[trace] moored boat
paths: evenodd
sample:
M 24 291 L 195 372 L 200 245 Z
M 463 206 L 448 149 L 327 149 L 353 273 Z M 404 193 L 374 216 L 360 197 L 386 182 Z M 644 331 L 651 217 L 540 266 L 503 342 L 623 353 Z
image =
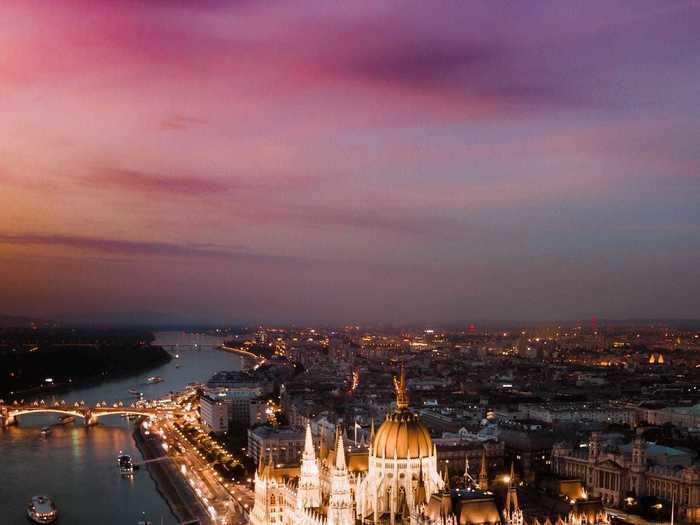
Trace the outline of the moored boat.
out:
M 120 470 L 120 473 L 124 476 L 128 476 L 133 474 L 134 468 L 132 460 L 130 455 L 125 454 L 121 454 L 123 455 L 119 455 L 117 459 Z
M 38 524 L 49 524 L 54 522 L 57 518 L 58 513 L 55 504 L 48 496 L 40 495 L 32 497 L 30 504 L 27 507 L 27 514 L 30 520 Z

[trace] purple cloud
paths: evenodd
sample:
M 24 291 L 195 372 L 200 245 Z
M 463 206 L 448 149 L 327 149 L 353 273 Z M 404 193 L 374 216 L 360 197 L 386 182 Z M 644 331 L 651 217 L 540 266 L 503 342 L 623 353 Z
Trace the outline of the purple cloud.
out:
M 59 247 L 91 251 L 114 255 L 135 256 L 195 257 L 222 259 L 254 260 L 260 262 L 294 262 L 295 258 L 283 256 L 262 254 L 235 250 L 221 246 L 209 244 L 158 242 L 160 241 L 140 241 L 53 234 L 0 234 L 0 243 L 5 244 L 19 246 Z

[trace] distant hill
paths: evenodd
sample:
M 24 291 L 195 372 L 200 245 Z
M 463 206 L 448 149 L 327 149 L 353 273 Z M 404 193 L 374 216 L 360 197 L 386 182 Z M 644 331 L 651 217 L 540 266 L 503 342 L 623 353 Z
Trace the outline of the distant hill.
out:
M 27 317 L 19 316 L 12 316 L 0 314 L 0 328 L 28 327 L 34 324 L 45 324 L 46 321 L 32 319 Z

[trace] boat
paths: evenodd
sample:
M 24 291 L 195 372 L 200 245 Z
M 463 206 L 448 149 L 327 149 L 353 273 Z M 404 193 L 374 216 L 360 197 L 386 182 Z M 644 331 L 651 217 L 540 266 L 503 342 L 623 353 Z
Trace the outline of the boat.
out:
M 147 379 L 147 383 L 150 384 L 154 384 L 159 383 L 164 381 L 164 379 L 162 377 L 158 376 L 152 376 Z
M 30 520 L 38 524 L 49 524 L 56 521 L 58 513 L 54 502 L 47 496 L 42 495 L 32 496 L 31 501 L 27 507 L 27 514 Z
M 62 415 L 58 416 L 58 423 L 61 424 L 67 424 L 71 423 L 75 421 L 76 417 L 72 415 L 66 414 L 67 415 Z
M 51 433 L 51 429 L 49 426 L 45 426 L 41 428 L 41 434 L 45 436 L 49 435 Z
M 121 454 L 123 455 L 119 455 L 117 459 L 120 470 L 120 473 L 124 476 L 128 476 L 133 474 L 134 468 L 132 461 L 131 456 L 125 454 Z
M 129 393 L 135 396 L 141 396 L 142 394 L 143 393 L 133 388 L 132 388 L 128 390 Z

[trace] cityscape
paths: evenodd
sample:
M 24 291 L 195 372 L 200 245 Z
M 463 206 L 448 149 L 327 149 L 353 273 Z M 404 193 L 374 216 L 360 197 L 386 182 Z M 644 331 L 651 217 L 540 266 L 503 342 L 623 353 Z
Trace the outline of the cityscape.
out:
M 0 525 L 687 525 L 700 524 L 700 106 L 700 5 L 697 0 L 462 2 L 271 0 L 5 0 L 0 3 L 0 486 Z

